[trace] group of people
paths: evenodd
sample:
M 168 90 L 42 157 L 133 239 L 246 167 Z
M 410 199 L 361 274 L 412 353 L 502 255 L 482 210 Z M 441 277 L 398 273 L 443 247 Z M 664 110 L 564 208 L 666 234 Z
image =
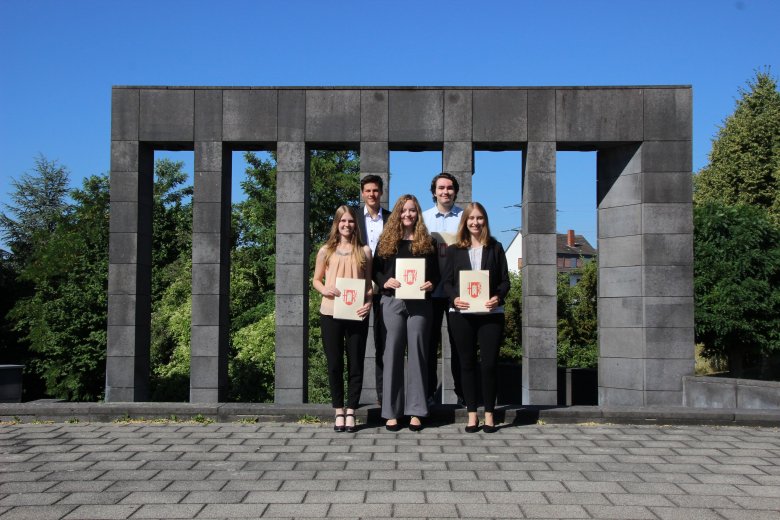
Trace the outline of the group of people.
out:
M 410 430 L 419 431 L 435 400 L 437 386 L 437 358 L 443 320 L 446 316 L 452 355 L 452 373 L 458 400 L 466 405 L 468 413 L 467 433 L 479 432 L 478 403 L 478 382 L 480 378 L 484 410 L 482 431 L 489 433 L 496 431 L 494 412 L 496 400 L 497 359 L 504 328 L 503 302 L 509 290 L 508 269 L 503 247 L 490 233 L 488 215 L 483 205 L 475 201 L 462 208 L 454 205 L 460 188 L 454 175 L 443 172 L 432 178 L 431 191 L 435 205 L 424 213 L 416 197 L 407 193 L 398 198 L 391 212 L 382 208 L 383 182 L 380 176 L 368 175 L 361 180 L 362 214 L 344 204 L 336 210 L 329 236 L 317 254 L 312 286 L 322 295 L 320 318 L 336 431 L 356 432 L 355 411 L 358 407 L 362 388 L 365 350 L 369 326 L 368 317 L 373 309 L 377 396 L 386 430 L 399 431 L 406 416 Z M 336 280 L 341 278 L 359 280 L 365 303 L 356 310 L 356 319 L 334 318 L 334 301 L 342 296 Z M 396 296 L 396 291 L 402 287 L 404 273 L 397 272 L 398 259 L 422 259 L 424 277 L 415 284 L 423 294 L 412 298 Z M 460 283 L 462 271 L 487 271 L 489 292 L 474 309 L 461 291 Z M 345 353 L 347 362 L 347 393 L 345 406 L 343 373 Z

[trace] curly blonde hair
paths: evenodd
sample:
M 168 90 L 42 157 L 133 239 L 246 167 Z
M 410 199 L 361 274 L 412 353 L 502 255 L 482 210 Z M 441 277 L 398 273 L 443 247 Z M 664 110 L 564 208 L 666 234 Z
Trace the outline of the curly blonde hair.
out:
M 471 202 L 464 208 L 457 232 L 457 239 L 456 244 L 458 248 L 469 248 L 471 245 L 471 235 L 469 230 L 467 221 L 469 217 L 474 210 L 478 210 L 484 217 L 484 225 L 482 228 L 479 239 L 480 243 L 484 246 L 487 246 L 491 236 L 490 232 L 488 215 L 483 205 L 478 202 Z
M 401 218 L 403 207 L 407 201 L 413 201 L 417 211 L 417 221 L 415 225 L 411 248 L 412 253 L 417 256 L 421 256 L 432 253 L 435 249 L 432 242 L 432 239 L 424 223 L 422 216 L 422 211 L 418 201 L 414 195 L 408 194 L 404 194 L 398 199 L 386 224 L 385 224 L 376 249 L 377 255 L 386 258 L 390 257 L 397 254 L 399 245 L 404 236 L 403 225 Z
M 338 229 L 339 222 L 345 213 L 349 213 L 352 217 L 355 223 L 355 230 L 352 234 L 350 241 L 352 248 L 352 255 L 353 259 L 360 268 L 364 267 L 367 260 L 362 241 L 358 227 L 357 215 L 355 209 L 346 205 L 342 205 L 336 209 L 329 235 L 324 244 L 325 254 L 325 265 L 328 265 L 329 260 L 338 247 L 340 240 Z

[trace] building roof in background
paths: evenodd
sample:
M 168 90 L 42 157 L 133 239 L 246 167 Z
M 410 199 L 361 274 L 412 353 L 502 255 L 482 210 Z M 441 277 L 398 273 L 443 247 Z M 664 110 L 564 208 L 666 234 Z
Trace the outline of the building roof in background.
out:
M 568 233 L 558 233 L 557 238 L 556 251 L 558 255 L 564 254 L 569 255 L 596 256 L 597 252 L 583 235 L 573 234 L 573 247 L 568 244 Z

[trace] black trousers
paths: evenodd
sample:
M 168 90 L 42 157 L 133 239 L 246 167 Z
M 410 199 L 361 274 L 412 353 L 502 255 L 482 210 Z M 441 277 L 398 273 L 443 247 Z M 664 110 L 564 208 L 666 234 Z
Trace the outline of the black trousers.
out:
M 504 313 L 486 314 L 474 314 L 450 312 L 449 317 L 452 334 L 455 339 L 455 345 L 460 359 L 461 381 L 465 403 L 469 412 L 477 412 L 477 349 L 480 349 L 482 391 L 485 412 L 493 412 L 495 407 L 497 382 L 497 361 L 505 323 Z
M 368 320 L 364 319 L 359 321 L 335 319 L 331 316 L 321 314 L 320 319 L 322 339 L 327 362 L 329 384 L 333 408 L 340 408 L 344 407 L 344 355 L 346 351 L 347 362 L 348 384 L 347 407 L 355 409 L 359 405 L 363 379 L 363 370 L 368 329 Z
M 432 298 L 433 310 L 433 314 L 431 322 L 430 339 L 428 345 L 428 375 L 427 398 L 433 397 L 436 392 L 438 386 L 437 373 L 437 365 L 438 358 L 437 353 L 439 344 L 442 338 L 441 328 L 443 319 L 446 314 L 447 318 L 447 327 L 451 348 L 451 368 L 454 384 L 454 391 L 458 397 L 463 397 L 463 392 L 461 382 L 461 373 L 459 361 L 453 338 L 453 333 L 450 322 L 448 310 L 450 305 L 448 298 Z

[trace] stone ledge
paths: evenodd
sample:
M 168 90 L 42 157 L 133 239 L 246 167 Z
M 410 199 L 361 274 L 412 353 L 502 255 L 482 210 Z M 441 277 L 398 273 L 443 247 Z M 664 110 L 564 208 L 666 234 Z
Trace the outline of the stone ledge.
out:
M 703 376 L 684 376 L 683 381 L 683 405 L 699 409 L 714 409 L 763 410 L 775 410 L 780 412 L 780 382 Z

